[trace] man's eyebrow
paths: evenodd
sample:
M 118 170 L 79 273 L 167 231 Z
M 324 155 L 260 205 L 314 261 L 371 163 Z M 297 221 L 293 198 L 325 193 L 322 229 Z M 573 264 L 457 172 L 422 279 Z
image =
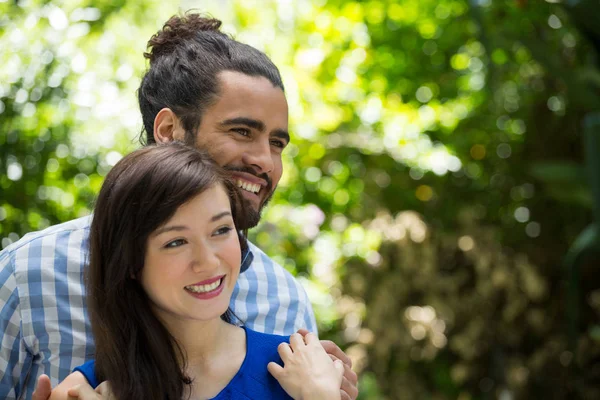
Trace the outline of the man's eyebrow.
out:
M 218 124 L 222 126 L 235 125 L 244 125 L 262 132 L 265 130 L 265 126 L 263 122 L 253 119 L 245 117 L 235 117 L 237 118 L 228 119 L 223 121 Z
M 262 132 L 266 130 L 264 123 L 261 121 L 250 118 L 244 117 L 235 117 L 237 118 L 226 119 L 218 124 L 223 127 L 231 125 L 244 125 Z M 290 136 L 288 132 L 282 129 L 276 129 L 272 132 L 271 136 L 277 137 L 282 139 L 286 141 L 286 143 L 290 143 Z
M 290 136 L 288 132 L 284 130 L 278 129 L 276 129 L 272 134 L 273 137 L 277 137 L 282 139 L 286 141 L 286 143 L 289 143 L 290 141 Z

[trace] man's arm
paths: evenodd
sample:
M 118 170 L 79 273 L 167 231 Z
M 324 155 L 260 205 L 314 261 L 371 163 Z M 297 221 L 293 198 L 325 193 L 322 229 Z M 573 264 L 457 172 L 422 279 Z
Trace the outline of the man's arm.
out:
M 5 250 L 0 253 L 0 304 L 4 304 L 0 307 L 0 398 L 7 399 L 15 399 L 20 396 L 23 391 L 23 384 L 20 380 L 23 368 L 29 368 L 31 359 L 21 345 L 22 334 L 21 329 L 21 320 L 20 305 L 16 280 L 9 250 Z

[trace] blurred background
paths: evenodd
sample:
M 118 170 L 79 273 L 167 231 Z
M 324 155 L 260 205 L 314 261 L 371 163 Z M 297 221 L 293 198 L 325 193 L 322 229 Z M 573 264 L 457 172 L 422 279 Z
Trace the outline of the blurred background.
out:
M 251 239 L 303 282 L 315 306 L 321 337 L 334 340 L 352 357 L 360 377 L 361 399 L 600 399 L 600 263 L 598 237 L 600 218 L 600 3 L 596 0 L 294 0 L 186 1 L 179 2 L 106 0 L 0 0 L 0 240 L 2 249 L 31 231 L 89 214 L 105 173 L 125 154 L 138 147 L 137 138 L 142 126 L 134 94 L 146 65 L 143 54 L 147 40 L 177 11 L 195 8 L 225 21 L 223 30 L 267 53 L 282 71 L 290 108 L 291 144 L 284 154 L 285 175 L 260 227 L 251 232 Z

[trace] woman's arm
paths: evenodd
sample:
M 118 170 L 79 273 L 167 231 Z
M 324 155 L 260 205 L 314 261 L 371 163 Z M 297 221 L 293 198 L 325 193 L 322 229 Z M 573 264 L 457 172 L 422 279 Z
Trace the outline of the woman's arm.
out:
M 343 363 L 339 360 L 333 361 L 323 348 L 315 335 L 310 333 L 303 338 L 300 334 L 294 334 L 290 336 L 290 344 L 284 343 L 280 344 L 278 348 L 279 355 L 284 363 L 284 368 L 274 362 L 268 363 L 268 370 L 277 380 L 285 391 L 296 400 L 333 400 L 340 399 L 340 386 L 344 372 Z

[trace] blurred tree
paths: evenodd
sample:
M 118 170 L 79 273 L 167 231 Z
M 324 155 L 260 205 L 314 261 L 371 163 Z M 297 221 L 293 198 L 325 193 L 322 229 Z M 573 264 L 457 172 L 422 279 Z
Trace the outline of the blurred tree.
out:
M 141 56 L 147 39 L 162 21 L 151 23 L 166 7 L 154 2 L 96 2 L 92 5 L 82 1 L 49 2 L 45 1 L 14 2 L 0 1 L 0 61 L 3 66 L 0 72 L 0 188 L 0 231 L 1 247 L 5 247 L 28 231 L 42 229 L 52 224 L 89 214 L 94 197 L 100 187 L 104 175 L 123 153 L 135 148 L 131 140 L 139 120 L 134 94 L 145 62 Z

